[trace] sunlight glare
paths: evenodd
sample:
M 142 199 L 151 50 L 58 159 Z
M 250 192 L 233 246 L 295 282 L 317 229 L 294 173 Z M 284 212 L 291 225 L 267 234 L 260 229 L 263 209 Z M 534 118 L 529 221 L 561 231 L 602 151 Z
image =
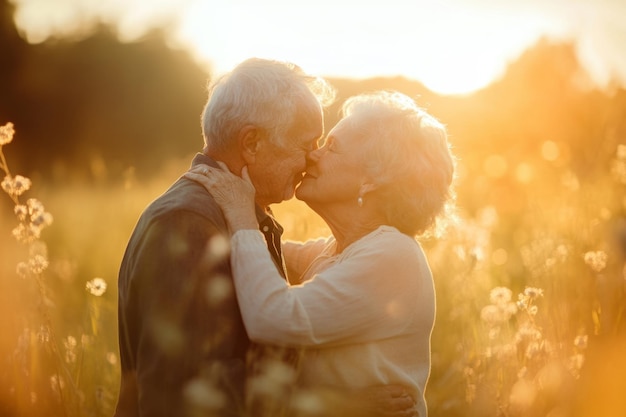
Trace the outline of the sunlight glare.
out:
M 428 88 L 440 94 L 465 94 L 484 87 L 502 75 L 508 63 L 513 60 L 544 33 L 558 34 L 560 29 L 552 27 L 550 20 L 532 10 L 513 7 L 494 8 L 484 3 L 476 4 L 460 0 L 432 4 L 421 1 L 409 3 L 398 0 L 389 0 L 385 7 L 364 4 L 359 6 L 359 15 L 354 15 L 354 5 L 349 2 L 282 4 L 280 8 L 239 0 L 220 4 L 219 13 L 215 13 L 215 6 L 196 0 L 182 12 L 181 25 L 177 37 L 180 43 L 189 47 L 200 61 L 209 66 L 212 72 L 222 73 L 248 57 L 255 56 L 292 61 L 309 71 L 327 77 L 362 79 L 380 76 L 403 76 L 423 83 Z

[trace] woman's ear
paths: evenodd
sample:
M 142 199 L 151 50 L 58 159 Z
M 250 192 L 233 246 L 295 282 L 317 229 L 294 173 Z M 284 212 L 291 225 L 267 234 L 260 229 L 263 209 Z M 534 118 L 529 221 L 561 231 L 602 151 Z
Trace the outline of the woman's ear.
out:
M 246 125 L 239 131 L 238 138 L 239 149 L 242 157 L 246 165 L 254 164 L 259 147 L 259 144 L 262 138 L 261 132 L 257 126 L 251 125 Z

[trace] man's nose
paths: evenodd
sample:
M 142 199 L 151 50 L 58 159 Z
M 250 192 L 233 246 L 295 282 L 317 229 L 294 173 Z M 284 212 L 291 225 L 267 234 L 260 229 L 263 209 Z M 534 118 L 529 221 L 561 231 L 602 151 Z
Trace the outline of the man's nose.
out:
M 318 148 L 307 153 L 306 157 L 307 161 L 307 165 L 308 164 L 316 163 L 319 159 L 321 152 L 322 148 Z

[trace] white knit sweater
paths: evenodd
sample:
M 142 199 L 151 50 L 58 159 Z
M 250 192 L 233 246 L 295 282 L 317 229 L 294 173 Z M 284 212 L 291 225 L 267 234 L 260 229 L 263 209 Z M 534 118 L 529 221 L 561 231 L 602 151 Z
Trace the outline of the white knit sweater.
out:
M 306 347 L 301 371 L 304 383 L 331 387 L 356 388 L 382 384 L 401 384 L 414 388 L 419 416 L 427 416 L 424 392 L 430 370 L 430 338 L 435 318 L 435 295 L 432 275 L 421 247 L 414 239 L 389 226 L 382 226 L 346 248 L 341 254 L 335 255 L 336 241 L 331 238 L 300 243 L 286 242 L 284 249 L 288 273 L 298 275 L 300 284 L 289 286 L 276 270 L 268 252 L 262 234 L 255 230 L 240 230 L 233 235 L 231 260 L 236 290 L 245 326 L 251 339 L 260 343 Z

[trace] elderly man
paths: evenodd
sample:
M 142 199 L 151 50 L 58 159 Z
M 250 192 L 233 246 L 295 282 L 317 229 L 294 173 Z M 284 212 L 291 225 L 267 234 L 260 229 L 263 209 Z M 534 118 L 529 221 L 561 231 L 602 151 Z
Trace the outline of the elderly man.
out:
M 278 409 L 263 403 L 246 401 L 244 394 L 246 376 L 266 370 L 258 364 L 267 351 L 251 344 L 244 328 L 233 288 L 229 257 L 227 224 L 217 204 L 201 185 L 181 177 L 162 195 L 149 205 L 141 216 L 128 244 L 119 272 L 119 337 L 122 374 L 116 417 L 137 416 L 213 416 L 274 415 Z M 257 218 L 277 269 L 285 276 L 280 243 L 282 229 L 269 212 L 269 205 L 290 199 L 305 170 L 307 153 L 316 149 L 323 134 L 323 108 L 334 99 L 334 91 L 324 80 L 306 74 L 294 64 L 251 58 L 212 84 L 202 119 L 205 148 L 192 160 L 192 165 L 205 164 L 217 167 L 216 160 L 226 163 L 231 171 L 238 172 L 246 165 L 256 190 Z M 278 357 L 291 365 L 298 358 L 293 352 L 287 350 Z M 390 388 L 378 388 L 373 398 L 387 398 Z

